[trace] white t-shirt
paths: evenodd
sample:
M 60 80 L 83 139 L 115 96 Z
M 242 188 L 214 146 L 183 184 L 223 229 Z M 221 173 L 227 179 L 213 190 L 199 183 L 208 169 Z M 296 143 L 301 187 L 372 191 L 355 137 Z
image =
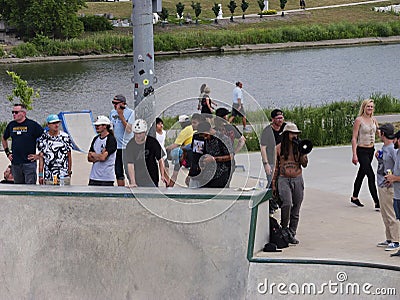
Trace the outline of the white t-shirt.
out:
M 167 154 L 165 147 L 166 131 L 164 130 L 163 129 L 161 134 L 157 132 L 156 133 L 156 138 L 165 154 L 163 158 L 165 159 L 167 157 L 166 152 Z
M 241 99 L 241 104 L 244 104 L 243 97 L 243 93 L 241 88 L 237 86 L 233 89 L 233 102 L 234 104 L 238 104 L 238 99 Z

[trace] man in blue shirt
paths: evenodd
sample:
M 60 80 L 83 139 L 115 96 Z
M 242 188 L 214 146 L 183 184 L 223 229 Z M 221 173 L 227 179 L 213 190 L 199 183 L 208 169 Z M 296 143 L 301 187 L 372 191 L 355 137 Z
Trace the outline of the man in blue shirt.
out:
M 13 119 L 7 126 L 2 137 L 2 144 L 8 159 L 11 161 L 12 171 L 15 184 L 36 184 L 37 178 L 37 162 L 38 156 L 36 153 L 36 140 L 43 134 L 43 128 L 36 122 L 26 117 L 27 109 L 24 104 L 15 104 L 12 111 Z M 7 139 L 12 138 L 12 146 L 11 152 L 8 146 Z
M 115 164 L 115 173 L 117 181 L 118 186 L 125 186 L 125 176 L 123 158 L 123 151 L 126 147 L 127 144 L 133 136 L 132 130 L 131 126 L 135 119 L 135 115 L 134 111 L 127 106 L 126 100 L 125 96 L 119 94 L 114 97 L 112 101 L 114 108 L 110 114 L 110 119 L 113 126 L 114 135 L 117 141 L 117 148 Z

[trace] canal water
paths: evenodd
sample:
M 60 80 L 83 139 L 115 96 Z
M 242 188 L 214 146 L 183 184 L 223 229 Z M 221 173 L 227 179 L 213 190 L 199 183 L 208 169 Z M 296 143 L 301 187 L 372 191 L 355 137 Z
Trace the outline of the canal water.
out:
M 169 83 L 187 78 L 200 77 L 212 77 L 232 84 L 239 80 L 243 82 L 243 88 L 262 107 L 290 107 L 298 105 L 318 105 L 334 101 L 351 100 L 368 97 L 373 93 L 389 94 L 400 99 L 400 69 L 397 64 L 400 51 L 400 44 L 382 45 L 330 48 L 286 50 L 255 53 L 215 54 L 168 57 L 155 56 L 155 71 L 158 81 L 154 86 L 156 90 Z M 11 120 L 11 108 L 5 97 L 11 93 L 13 86 L 5 70 L 15 71 L 33 87 L 40 90 L 41 96 L 34 104 L 34 110 L 29 112 L 29 116 L 42 123 L 48 114 L 62 111 L 91 110 L 94 116 L 110 113 L 112 96 L 119 93 L 127 95 L 129 105 L 133 104 L 133 85 L 131 81 L 133 70 L 132 57 L 100 60 L 0 65 L 0 121 Z M 189 114 L 196 111 L 195 101 L 184 106 L 172 106 L 165 114 L 176 115 L 183 112 Z M 186 87 L 177 85 L 170 98 L 171 103 L 182 98 L 179 96 Z M 230 96 L 230 84 L 224 86 Z M 198 88 L 203 83 L 204 79 L 198 79 Z M 197 96 L 199 92 L 197 87 L 192 95 Z M 224 99 L 228 104 L 231 99 Z

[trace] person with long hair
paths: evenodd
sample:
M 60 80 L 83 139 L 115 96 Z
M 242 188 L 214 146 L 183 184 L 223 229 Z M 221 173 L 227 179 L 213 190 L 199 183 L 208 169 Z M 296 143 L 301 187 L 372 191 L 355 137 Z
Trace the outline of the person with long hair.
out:
M 352 195 L 350 201 L 355 205 L 361 207 L 365 206 L 360 201 L 358 197 L 364 177 L 367 176 L 369 190 L 375 204 L 375 209 L 379 210 L 380 206 L 375 180 L 375 174 L 371 165 L 373 159 L 375 148 L 374 150 L 375 136 L 377 131 L 378 125 L 377 121 L 373 115 L 374 109 L 374 101 L 371 99 L 365 99 L 361 105 L 358 116 L 355 120 L 353 128 L 352 141 L 352 163 L 355 165 L 359 164 L 358 172 L 354 183 Z
M 117 142 L 114 136 L 114 134 L 111 128 L 111 122 L 107 116 L 98 116 L 97 120 L 94 123 L 97 134 L 92 141 L 87 158 L 88 162 L 93 163 L 89 179 L 89 186 L 113 186 L 115 179 L 115 162 L 117 146 Z
M 304 183 L 301 169 L 307 167 L 308 163 L 308 155 L 301 153 L 297 142 L 299 133 L 301 132 L 294 123 L 287 123 L 282 132 L 282 138 L 281 143 L 276 146 L 276 161 L 272 183 L 273 195 L 279 195 L 282 202 L 281 211 L 281 226 L 287 237 L 290 244 L 298 244 L 299 242 L 295 237 L 296 235 L 299 219 L 300 208 L 304 197 Z

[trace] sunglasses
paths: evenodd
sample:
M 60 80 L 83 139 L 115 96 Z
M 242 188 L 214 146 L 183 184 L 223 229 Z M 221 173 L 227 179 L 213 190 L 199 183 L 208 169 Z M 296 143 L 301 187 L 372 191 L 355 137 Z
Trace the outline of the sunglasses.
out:
M 12 111 L 12 114 L 17 114 L 21 111 Z

